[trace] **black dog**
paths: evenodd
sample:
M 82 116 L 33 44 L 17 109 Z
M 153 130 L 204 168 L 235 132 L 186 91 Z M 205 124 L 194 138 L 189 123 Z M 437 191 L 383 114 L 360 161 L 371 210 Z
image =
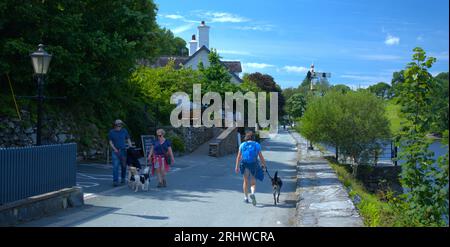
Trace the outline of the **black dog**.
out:
M 281 188 L 283 184 L 281 178 L 278 177 L 278 171 L 276 171 L 274 177 L 272 178 L 266 168 L 266 171 L 268 175 L 271 180 L 272 184 L 274 201 L 274 205 L 278 205 L 276 204 L 279 203 L 279 197 L 281 192 Z

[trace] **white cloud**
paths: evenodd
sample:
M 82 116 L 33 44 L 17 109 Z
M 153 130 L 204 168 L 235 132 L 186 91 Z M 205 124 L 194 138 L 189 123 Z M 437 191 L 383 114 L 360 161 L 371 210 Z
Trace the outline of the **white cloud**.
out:
M 249 21 L 249 19 L 233 14 L 225 12 L 208 12 L 203 15 L 205 15 L 211 18 L 210 22 L 227 23 L 238 23 L 245 22 Z
M 373 83 L 384 82 L 389 82 L 390 80 L 390 78 L 381 76 L 373 76 L 357 75 L 353 75 L 349 74 L 351 75 L 341 75 L 340 77 L 342 78 L 355 80 L 363 82 Z
M 239 30 L 250 31 L 272 31 L 275 26 L 273 25 L 255 25 L 253 26 L 243 26 L 237 27 L 235 28 Z
M 180 19 L 184 19 L 184 17 L 180 15 L 174 14 L 168 14 L 166 15 L 162 14 L 159 16 L 166 18 L 176 20 Z
M 175 28 L 173 29 L 170 30 L 175 34 L 179 34 L 184 32 L 193 28 L 193 24 L 186 24 L 188 25 L 183 25 Z
M 394 45 L 398 45 L 400 42 L 400 38 L 398 37 L 393 36 L 389 34 L 388 34 L 387 38 L 386 36 L 385 44 L 390 46 Z
M 306 73 L 309 69 L 305 67 L 299 66 L 301 67 L 297 66 L 284 66 L 283 69 L 284 71 L 292 73 Z
M 244 67 L 254 69 L 267 69 L 265 68 L 275 67 L 274 65 L 262 63 L 244 63 Z
M 251 55 L 251 53 L 246 51 L 230 50 L 218 50 L 218 53 L 221 54 L 238 55 L 242 55 L 246 56 Z
M 417 41 L 422 42 L 424 39 L 423 35 L 419 35 L 417 38 Z
M 394 55 L 380 54 L 374 54 L 370 55 L 364 55 L 358 56 L 361 58 L 366 60 L 379 61 L 386 61 L 401 60 L 402 58 L 402 57 Z

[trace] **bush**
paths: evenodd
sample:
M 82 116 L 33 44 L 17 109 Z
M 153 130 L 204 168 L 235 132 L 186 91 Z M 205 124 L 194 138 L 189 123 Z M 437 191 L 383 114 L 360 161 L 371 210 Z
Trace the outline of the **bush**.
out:
M 167 138 L 170 139 L 172 144 L 173 151 L 176 152 L 184 153 L 185 151 L 185 146 L 183 141 L 180 137 L 176 136 L 171 136 Z

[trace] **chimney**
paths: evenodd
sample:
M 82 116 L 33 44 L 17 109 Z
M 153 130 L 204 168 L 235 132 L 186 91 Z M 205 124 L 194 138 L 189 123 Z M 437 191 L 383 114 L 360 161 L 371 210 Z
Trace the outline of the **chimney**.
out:
M 192 56 L 198 49 L 198 41 L 196 39 L 195 33 L 193 36 L 192 34 L 192 40 L 189 42 L 190 46 L 189 52 L 189 56 Z
M 199 39 L 199 49 L 205 46 L 209 49 L 209 31 L 210 27 L 205 24 L 205 21 L 202 21 L 200 26 L 198 27 Z

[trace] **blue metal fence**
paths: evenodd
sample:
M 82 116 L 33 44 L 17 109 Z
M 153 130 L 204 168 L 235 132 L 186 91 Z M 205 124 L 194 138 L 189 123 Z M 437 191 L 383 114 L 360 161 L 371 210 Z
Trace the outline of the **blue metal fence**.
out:
M 0 204 L 11 202 L 33 196 L 72 187 L 76 185 L 76 158 L 77 146 L 74 142 L 69 144 L 57 145 L 39 146 L 16 148 L 0 148 Z

